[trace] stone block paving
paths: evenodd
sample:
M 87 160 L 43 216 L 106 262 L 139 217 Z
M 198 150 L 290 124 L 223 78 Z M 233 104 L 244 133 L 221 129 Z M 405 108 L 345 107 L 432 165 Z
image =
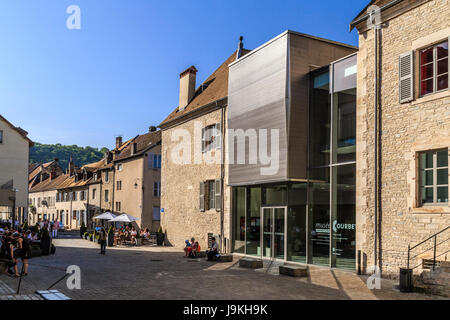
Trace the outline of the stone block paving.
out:
M 68 290 L 65 279 L 52 288 L 60 291 L 71 299 L 80 300 L 161 300 L 165 299 L 200 300 L 266 300 L 279 299 L 296 300 L 315 299 L 324 300 L 337 299 L 341 300 L 354 299 L 394 299 L 398 300 L 425 299 L 441 299 L 437 297 L 413 293 L 404 294 L 393 289 L 395 282 L 383 278 L 381 290 L 369 290 L 366 285 L 366 277 L 357 276 L 352 272 L 310 266 L 308 278 L 295 278 L 279 275 L 277 264 L 265 264 L 263 269 L 254 270 L 239 268 L 239 257 L 235 256 L 234 262 L 225 263 L 208 262 L 203 259 L 194 259 L 184 258 L 184 253 L 178 249 L 168 247 L 108 248 L 106 255 L 100 255 L 99 245 L 80 239 L 58 239 L 53 242 L 57 245 L 56 255 L 31 259 L 29 275 L 23 278 L 20 294 L 28 296 L 35 294 L 36 290 L 45 290 L 64 275 L 68 265 L 78 265 L 81 270 L 81 290 Z M 1 282 L 12 288 L 16 288 L 18 280 L 0 274 L 0 290 L 4 290 Z M 0 292 L 1 299 L 13 295 L 10 290 Z

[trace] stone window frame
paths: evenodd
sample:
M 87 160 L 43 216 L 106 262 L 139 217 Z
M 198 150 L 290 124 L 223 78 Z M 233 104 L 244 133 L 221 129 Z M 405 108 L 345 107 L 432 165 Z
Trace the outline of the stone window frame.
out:
M 447 43 L 447 48 L 449 44 L 448 38 L 440 42 L 434 43 L 430 45 L 417 50 L 416 51 L 417 62 L 416 65 L 418 77 L 418 81 L 417 85 L 418 91 L 418 97 L 420 98 L 425 97 L 449 90 L 449 85 L 447 88 L 438 90 L 437 86 L 437 82 L 438 76 L 437 71 L 438 61 L 442 61 L 444 58 L 439 59 L 437 56 L 437 46 Z M 433 76 L 428 79 L 433 79 L 433 91 L 429 93 L 422 94 L 421 89 L 421 84 L 423 80 L 422 77 L 422 72 L 421 67 L 422 69 L 421 55 L 423 50 L 433 49 L 433 55 L 432 62 L 427 64 L 433 64 Z M 449 75 L 448 66 L 447 64 L 447 72 L 442 75 L 446 74 L 448 79 Z M 450 55 L 447 55 L 447 62 L 450 58 Z
M 444 187 L 444 184 L 439 185 L 437 180 L 438 178 L 437 171 L 440 170 L 445 169 L 445 167 L 438 167 L 437 160 L 438 162 L 437 154 L 440 152 L 447 152 L 447 158 L 449 154 L 449 150 L 444 148 L 445 149 L 437 149 L 425 151 L 418 154 L 417 161 L 420 162 L 416 165 L 419 167 L 418 180 L 419 189 L 418 196 L 418 203 L 423 207 L 430 206 L 434 206 L 445 205 L 449 203 L 449 201 L 445 202 L 440 202 L 436 201 L 438 196 L 437 191 L 438 187 Z M 431 168 L 421 169 L 421 154 L 431 154 L 433 163 Z M 423 187 L 426 189 L 433 189 L 433 202 L 423 203 L 421 188 Z M 423 186 L 422 175 L 422 171 L 433 171 L 433 182 L 431 185 Z M 447 163 L 447 178 L 449 173 L 448 168 L 449 170 L 448 161 Z M 449 190 L 447 193 L 447 201 L 449 197 Z M 447 190 L 449 185 L 447 180 Z
M 407 200 L 410 213 L 427 214 L 450 214 L 450 202 L 446 203 L 429 205 L 422 205 L 420 199 L 420 154 L 427 152 L 447 149 L 449 153 L 449 165 L 450 163 L 450 141 L 445 141 L 447 142 L 432 144 L 428 144 L 424 143 L 412 149 L 411 152 L 405 155 L 408 160 L 409 158 L 409 171 L 407 175 L 407 180 L 410 190 L 410 195 Z M 449 189 L 449 200 L 450 198 L 450 187 Z M 450 170 L 449 172 L 449 179 L 450 177 Z
M 450 27 L 449 27 L 413 41 L 410 48 L 414 55 L 414 100 L 411 105 L 426 102 L 445 97 L 450 96 L 450 83 L 448 88 L 440 91 L 436 91 L 432 93 L 425 95 L 421 96 L 420 83 L 421 77 L 420 60 L 420 51 L 427 48 L 434 46 L 447 41 L 448 41 L 450 45 Z M 449 55 L 449 66 L 450 64 L 450 53 Z M 450 71 L 449 73 L 449 81 L 450 79 Z
M 0 130 L 0 144 L 3 144 L 3 130 Z

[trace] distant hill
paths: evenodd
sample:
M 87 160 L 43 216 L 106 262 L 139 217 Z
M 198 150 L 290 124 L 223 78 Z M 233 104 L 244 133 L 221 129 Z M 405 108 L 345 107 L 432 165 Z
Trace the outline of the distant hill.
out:
M 100 149 L 87 146 L 88 147 L 79 147 L 76 145 L 67 146 L 59 144 L 45 144 L 35 143 L 33 147 L 30 150 L 30 163 L 44 163 L 49 162 L 56 158 L 59 159 L 59 164 L 64 170 L 67 168 L 70 157 L 72 156 L 73 162 L 80 167 L 86 164 L 92 163 L 101 160 L 108 149 L 104 148 Z

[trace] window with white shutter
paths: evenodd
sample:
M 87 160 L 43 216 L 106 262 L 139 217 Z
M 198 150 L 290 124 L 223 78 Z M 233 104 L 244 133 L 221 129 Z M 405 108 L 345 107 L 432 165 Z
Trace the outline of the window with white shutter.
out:
M 221 211 L 222 195 L 222 181 L 220 178 L 219 180 L 215 180 L 215 207 L 216 211 Z
M 215 128 L 216 132 L 215 138 L 216 142 L 216 149 L 221 149 L 222 143 L 222 136 L 221 123 L 217 123 Z
M 413 51 L 411 51 L 400 55 L 399 60 L 399 97 L 400 103 L 404 103 L 412 101 L 414 98 L 414 80 L 413 82 L 414 76 L 414 56 Z
M 200 211 L 204 212 L 205 210 L 205 184 L 204 182 L 200 182 L 200 190 L 199 201 L 199 205 Z

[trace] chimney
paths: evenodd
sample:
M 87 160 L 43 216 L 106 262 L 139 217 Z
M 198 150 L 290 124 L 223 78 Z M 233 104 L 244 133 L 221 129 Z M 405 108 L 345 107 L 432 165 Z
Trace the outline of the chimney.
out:
M 137 143 L 135 142 L 133 142 L 131 146 L 131 155 L 134 155 L 137 151 Z
M 72 176 L 74 172 L 75 167 L 74 166 L 73 159 L 72 161 L 72 157 L 71 155 L 68 165 L 68 169 L 67 169 L 69 177 L 70 176 Z
M 196 80 L 196 74 L 198 70 L 193 66 L 190 67 L 180 74 L 180 89 L 179 102 L 179 106 L 178 110 L 181 111 L 187 106 L 194 96 L 195 92 Z
M 242 57 L 243 51 L 243 38 L 244 40 L 243 36 L 240 36 L 239 40 L 238 51 L 237 49 L 236 60 L 237 60 Z
M 149 132 L 154 132 L 158 129 L 154 126 L 150 126 L 149 128 Z
M 122 145 L 122 138 L 121 136 L 117 136 L 116 139 L 116 147 L 117 149 L 121 147 Z

